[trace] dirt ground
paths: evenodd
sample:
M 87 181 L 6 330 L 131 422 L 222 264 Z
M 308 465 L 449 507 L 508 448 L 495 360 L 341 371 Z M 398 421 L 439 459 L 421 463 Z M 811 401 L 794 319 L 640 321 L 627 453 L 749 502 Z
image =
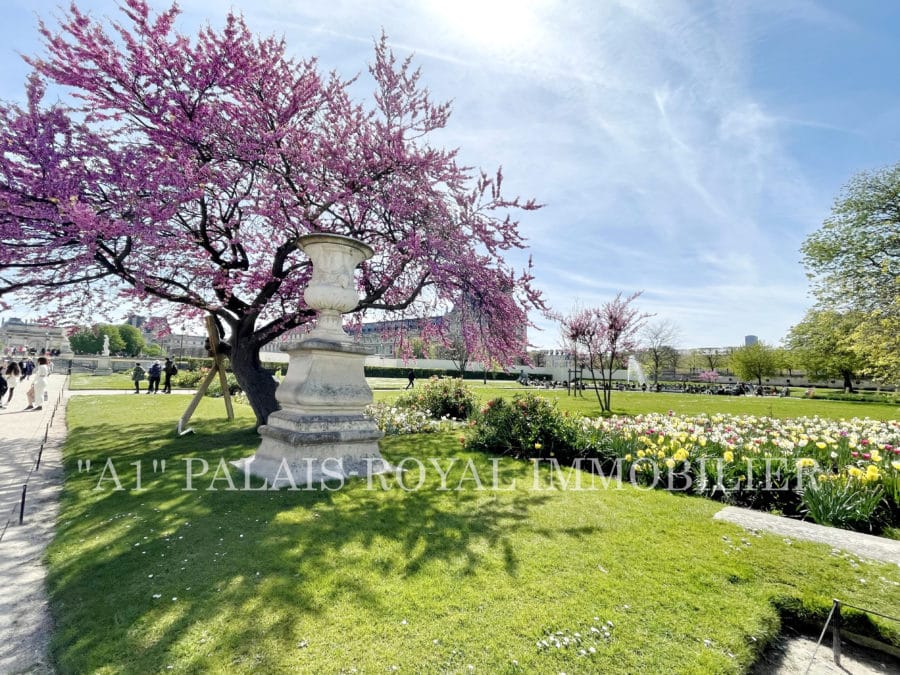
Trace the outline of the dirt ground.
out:
M 848 644 L 845 640 L 842 644 L 841 667 L 836 666 L 833 659 L 831 637 L 830 633 L 826 635 L 822 645 L 816 651 L 816 640 L 799 634 L 788 633 L 777 640 L 766 652 L 763 657 L 751 671 L 751 675 L 802 675 L 807 672 L 811 675 L 845 675 L 849 673 L 855 675 L 896 674 L 900 673 L 900 663 L 890 655 L 864 649 Z

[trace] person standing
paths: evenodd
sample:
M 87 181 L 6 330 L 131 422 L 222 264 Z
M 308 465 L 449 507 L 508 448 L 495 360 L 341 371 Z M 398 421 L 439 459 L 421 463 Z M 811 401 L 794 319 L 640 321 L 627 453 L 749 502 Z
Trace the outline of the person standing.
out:
M 166 358 L 163 370 L 164 375 L 163 390 L 163 394 L 171 394 L 171 379 L 178 371 L 177 366 L 172 362 L 171 358 Z
M 137 362 L 132 372 L 132 380 L 134 384 L 136 394 L 140 394 L 140 382 L 144 379 L 145 373 L 139 362 Z
M 156 360 L 150 367 L 148 373 L 148 389 L 147 394 L 158 393 L 162 370 L 159 360 Z
M 8 406 L 13 396 L 14 391 L 20 380 L 21 376 L 21 370 L 19 364 L 15 361 L 11 361 L 6 369 L 6 377 L 8 388 L 8 397 L 6 403 Z
M 25 409 L 41 410 L 48 384 L 48 378 L 50 373 L 48 360 L 46 356 L 40 356 L 38 359 L 38 365 L 34 371 L 35 377 L 34 381 L 27 393 L 28 406 Z

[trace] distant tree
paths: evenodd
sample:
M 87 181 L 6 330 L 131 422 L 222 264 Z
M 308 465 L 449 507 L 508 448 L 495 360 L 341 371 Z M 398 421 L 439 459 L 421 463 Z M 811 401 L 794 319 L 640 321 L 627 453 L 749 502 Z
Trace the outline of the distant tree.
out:
M 100 340 L 102 351 L 103 336 L 109 336 L 109 349 L 111 353 L 118 353 L 125 350 L 125 342 L 122 338 L 120 331 L 119 326 L 110 324 L 99 324 L 94 327 L 94 332 L 96 332 Z
M 623 300 L 621 293 L 615 299 L 595 308 L 576 310 L 560 319 L 564 341 L 574 349 L 579 359 L 589 370 L 602 412 L 611 412 L 612 375 L 621 364 L 623 358 L 639 348 L 639 333 L 645 321 L 650 315 L 643 313 L 630 305 L 641 293 L 636 293 Z
M 900 316 L 888 313 L 873 312 L 853 330 L 853 350 L 865 364 L 865 369 L 868 375 L 877 381 L 895 384 L 900 383 Z
M 143 335 L 139 329 L 129 324 L 123 324 L 118 326 L 119 332 L 124 344 L 123 350 L 127 356 L 136 356 L 144 352 L 145 342 Z
M 674 370 L 677 364 L 678 354 L 675 346 L 680 334 L 678 326 L 669 320 L 659 320 L 646 325 L 642 331 L 642 339 L 643 347 L 641 351 L 641 359 L 653 377 L 654 385 L 658 384 L 660 373 L 667 368 Z
M 762 378 L 776 374 L 778 370 L 778 358 L 775 350 L 761 342 L 745 346 L 733 350 L 729 359 L 730 367 L 741 380 L 756 380 L 758 384 L 762 385 Z
M 821 228 L 810 235 L 803 245 L 804 261 L 821 309 L 843 314 L 854 311 L 858 324 L 848 333 L 849 341 L 846 346 L 864 360 L 875 378 L 887 382 L 900 383 L 900 329 L 900 204 L 900 163 L 877 171 L 859 173 L 846 185 Z
M 703 371 L 704 372 L 699 373 L 698 378 L 701 382 L 713 383 L 718 381 L 719 375 L 717 371 L 713 370 Z
M 76 354 L 99 354 L 102 350 L 102 337 L 88 328 L 81 328 L 69 336 L 69 342 L 72 349 Z
M 793 377 L 793 371 L 798 369 L 800 366 L 797 353 L 789 347 L 776 347 L 775 350 L 779 371 L 787 371 L 789 377 Z
M 148 357 L 158 357 L 164 355 L 164 351 L 160 345 L 154 344 L 150 344 L 145 346 L 143 350 L 143 354 Z
M 842 378 L 845 389 L 854 391 L 854 375 L 862 372 L 865 368 L 865 362 L 854 347 L 855 331 L 860 323 L 860 317 L 858 312 L 839 313 L 834 311 L 813 309 L 808 311 L 803 321 L 792 327 L 785 341 L 806 372 L 808 378 Z
M 717 370 L 723 367 L 728 360 L 728 350 L 717 348 L 698 349 L 697 353 L 705 366 L 710 370 Z

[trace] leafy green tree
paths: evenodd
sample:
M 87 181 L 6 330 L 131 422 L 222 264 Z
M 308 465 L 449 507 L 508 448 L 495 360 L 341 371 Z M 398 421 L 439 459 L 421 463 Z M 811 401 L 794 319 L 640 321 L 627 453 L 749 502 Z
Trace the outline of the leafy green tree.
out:
M 760 342 L 753 344 L 737 348 L 731 354 L 729 360 L 731 368 L 740 379 L 749 381 L 755 379 L 760 386 L 762 383 L 762 378 L 773 375 L 778 371 L 778 357 L 775 349 Z
M 86 328 L 81 328 L 69 337 L 69 342 L 72 349 L 76 354 L 99 354 L 102 349 L 102 338 L 90 329 Z
M 785 341 L 795 355 L 799 364 L 806 370 L 807 377 L 816 378 L 841 378 L 846 389 L 853 392 L 853 377 L 865 369 L 865 362 L 854 346 L 855 332 L 860 323 L 860 313 L 856 312 L 840 313 L 835 311 L 811 309 L 806 315 L 803 321 L 792 327 Z
M 900 382 L 900 315 L 880 312 L 873 312 L 854 329 L 853 336 L 853 350 L 865 362 L 868 375 L 877 381 L 895 383 Z
M 119 333 L 121 338 L 124 343 L 124 352 L 129 356 L 136 356 L 144 351 L 145 343 L 144 337 L 139 329 L 129 324 L 123 324 L 118 326 Z
M 794 371 L 800 368 L 800 362 L 797 353 L 788 347 L 778 347 L 773 349 L 775 349 L 779 372 L 787 371 L 788 377 L 793 377 Z
M 97 324 L 94 328 L 100 342 L 101 347 L 95 352 L 98 353 L 102 350 L 103 339 L 104 335 L 109 337 L 109 349 L 111 353 L 122 352 L 125 348 L 125 343 L 120 334 L 119 326 L 107 324 Z
M 861 173 L 853 177 L 837 200 L 830 215 L 821 228 L 809 236 L 803 246 L 804 260 L 821 308 L 843 313 L 850 311 L 858 312 L 859 320 L 851 334 L 850 349 L 866 361 L 873 376 L 881 381 L 900 382 L 900 360 L 897 334 L 900 327 L 900 164 L 877 171 Z
M 149 344 L 144 347 L 143 352 L 144 355 L 150 357 L 158 357 L 164 355 L 164 351 L 160 345 L 154 344 Z

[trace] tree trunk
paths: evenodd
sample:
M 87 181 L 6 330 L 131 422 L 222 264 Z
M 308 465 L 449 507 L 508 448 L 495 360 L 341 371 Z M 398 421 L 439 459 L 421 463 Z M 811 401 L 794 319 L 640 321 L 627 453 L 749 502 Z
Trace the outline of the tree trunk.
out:
M 249 337 L 244 337 L 240 330 L 234 332 L 233 343 L 230 347 L 229 354 L 231 367 L 237 381 L 248 400 L 256 416 L 256 423 L 257 427 L 265 424 L 269 415 L 279 409 L 275 396 L 277 383 L 270 372 L 262 368 L 259 356 L 259 345 Z
M 845 390 L 850 393 L 854 393 L 855 391 L 852 380 L 852 372 L 848 371 L 845 371 L 841 374 L 843 375 L 844 385 Z

